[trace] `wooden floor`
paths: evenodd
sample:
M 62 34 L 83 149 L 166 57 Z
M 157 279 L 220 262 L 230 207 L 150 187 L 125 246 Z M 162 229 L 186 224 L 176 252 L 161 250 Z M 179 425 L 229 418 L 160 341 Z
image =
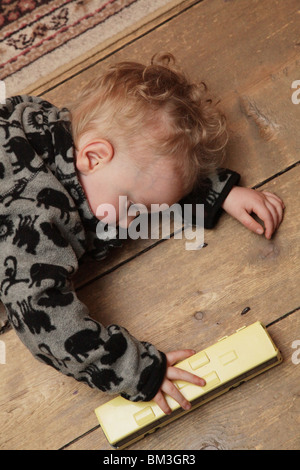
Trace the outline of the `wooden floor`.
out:
M 273 191 L 283 199 L 286 205 L 285 217 L 280 229 L 270 241 L 251 233 L 225 213 L 214 230 L 205 232 L 206 247 L 199 251 L 185 251 L 185 239 L 127 241 L 123 248 L 114 250 L 110 258 L 99 264 L 86 262 L 76 280 L 78 295 L 89 307 L 92 316 L 105 324 L 116 323 L 124 326 L 139 339 L 149 341 L 165 352 L 180 348 L 202 349 L 239 328 L 259 320 L 265 323 L 283 355 L 284 363 L 207 404 L 132 446 L 131 449 L 296 449 L 300 449 L 300 365 L 292 345 L 294 341 L 300 340 L 300 267 L 299 250 L 300 106 L 292 103 L 292 82 L 300 79 L 300 20 L 298 0 L 205 0 L 191 5 L 106 57 L 81 65 L 81 69 L 64 76 L 54 88 L 42 90 L 42 96 L 59 106 L 64 105 L 86 81 L 110 63 L 124 59 L 149 60 L 156 51 L 166 50 L 171 51 L 193 79 L 204 80 L 221 102 L 228 118 L 231 135 L 226 166 L 242 173 L 242 185 Z M 0 366 L 0 449 L 110 449 L 98 424 L 94 409 L 111 398 L 63 375 L 33 359 L 12 330 L 0 337 L 6 346 L 7 363 Z M 246 307 L 251 308 L 245 315 L 240 314 Z

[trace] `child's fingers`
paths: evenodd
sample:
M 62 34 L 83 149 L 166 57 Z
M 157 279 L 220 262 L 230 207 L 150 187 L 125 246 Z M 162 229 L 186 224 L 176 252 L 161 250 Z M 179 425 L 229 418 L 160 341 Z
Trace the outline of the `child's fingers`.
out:
M 154 400 L 161 409 L 165 414 L 170 414 L 172 410 L 171 409 L 168 404 L 162 392 L 160 391 L 159 391 L 154 398 Z
M 162 390 L 179 403 L 179 404 L 184 410 L 188 410 L 192 407 L 191 406 L 190 402 L 183 396 L 179 390 L 174 384 L 174 383 L 169 380 L 167 380 L 163 382 Z
M 284 206 L 281 200 L 276 196 L 271 193 L 265 192 L 264 197 L 265 197 L 264 202 L 265 205 L 271 215 L 273 219 L 274 226 L 273 229 L 268 228 L 268 231 L 266 227 L 266 232 L 265 234 L 266 238 L 270 239 L 273 233 L 279 226 L 282 221 L 283 217 Z
M 263 194 L 264 199 L 261 201 L 256 201 L 256 203 L 253 207 L 253 212 L 257 214 L 260 219 L 264 222 L 265 228 L 265 238 L 270 239 L 275 230 L 278 228 L 282 220 L 283 216 L 284 205 L 280 198 L 272 193 L 267 192 L 269 191 L 264 191 Z M 259 229 L 262 234 L 261 227 L 255 226 L 257 231 Z
M 282 202 L 283 201 L 278 200 L 277 196 L 276 199 L 271 193 L 269 197 L 268 195 L 266 201 L 268 201 L 268 203 L 272 204 L 277 213 L 277 222 L 278 220 L 277 229 L 280 224 L 283 218 L 284 206 Z
M 171 365 L 175 364 L 177 362 L 185 359 L 195 354 L 195 351 L 191 349 L 186 349 L 184 350 L 179 350 L 173 351 L 166 353 L 167 361 L 168 364 Z
M 277 225 L 277 217 L 275 213 L 273 207 L 271 210 L 267 205 L 265 200 L 265 203 L 261 204 L 256 204 L 258 205 L 253 207 L 253 210 L 264 223 L 265 227 L 265 234 L 266 238 L 270 239 Z
M 266 236 L 268 235 L 272 236 L 273 231 L 278 227 L 279 223 L 279 216 L 276 209 L 272 203 L 267 200 L 266 199 L 265 204 L 270 213 L 273 220 L 273 229 L 272 233 L 267 234 L 269 233 L 266 232 Z
M 262 234 L 264 233 L 264 229 L 261 224 L 258 223 L 247 211 L 243 211 L 243 213 L 238 219 L 243 225 L 251 231 L 255 233 Z
M 161 388 L 154 398 L 154 400 L 165 414 L 169 414 L 171 410 L 164 396 L 164 392 L 178 402 L 181 407 L 185 410 L 190 410 L 191 405 L 188 401 L 182 394 L 173 381 L 180 380 L 194 384 L 198 386 L 205 386 L 205 380 L 185 370 L 176 367 L 172 367 L 169 363 L 175 363 L 180 360 L 187 358 L 195 354 L 195 350 L 185 350 L 173 351 L 166 354 L 168 365 L 165 378 L 162 383 Z
M 268 191 L 262 190 L 264 191 L 260 191 L 264 194 L 269 197 L 271 197 L 277 200 L 284 209 L 285 207 L 284 202 L 275 194 Z
M 169 367 L 167 373 L 167 375 L 168 379 L 173 380 L 180 380 L 194 384 L 200 386 L 205 386 L 206 383 L 204 379 L 196 375 L 184 370 L 179 368 L 180 367 Z
M 172 410 L 171 409 L 168 404 L 163 393 L 162 392 L 166 393 L 176 401 L 178 402 L 181 407 L 185 410 L 189 410 L 191 408 L 191 404 L 189 402 L 181 393 L 175 385 L 169 380 L 165 379 L 162 385 L 160 390 L 154 398 L 154 400 L 162 410 L 166 414 L 170 414 Z

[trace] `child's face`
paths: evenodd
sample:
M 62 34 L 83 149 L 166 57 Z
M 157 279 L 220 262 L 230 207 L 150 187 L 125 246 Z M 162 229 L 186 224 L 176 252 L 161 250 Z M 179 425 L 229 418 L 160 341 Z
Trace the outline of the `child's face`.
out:
M 146 206 L 148 211 L 151 212 L 151 204 L 167 204 L 171 206 L 183 197 L 180 181 L 170 161 L 163 158 L 156 159 L 144 152 L 143 159 L 149 162 L 144 170 L 140 169 L 134 159 L 124 153 L 116 153 L 111 145 L 106 145 L 106 141 L 102 141 L 96 153 L 93 147 L 93 162 L 90 161 L 91 170 L 82 173 L 80 159 L 85 157 L 79 151 L 77 155 L 77 167 L 79 171 L 79 177 L 87 196 L 90 205 L 93 212 L 100 220 L 105 216 L 105 223 L 114 224 L 126 228 L 136 216 L 128 216 L 128 209 L 133 204 L 142 204 Z M 105 204 L 111 204 L 116 211 L 108 211 L 108 217 L 105 213 Z M 127 197 L 119 199 L 120 195 Z M 103 144 L 107 147 L 102 148 Z

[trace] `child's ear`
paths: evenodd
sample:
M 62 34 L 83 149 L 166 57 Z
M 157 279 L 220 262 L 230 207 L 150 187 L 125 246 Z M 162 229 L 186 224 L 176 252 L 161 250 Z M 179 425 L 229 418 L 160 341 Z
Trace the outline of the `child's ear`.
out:
M 113 147 L 109 141 L 101 139 L 91 141 L 78 150 L 76 157 L 76 166 L 79 172 L 85 175 L 92 173 L 102 166 L 101 165 L 109 162 L 112 158 L 114 154 L 114 150 Z

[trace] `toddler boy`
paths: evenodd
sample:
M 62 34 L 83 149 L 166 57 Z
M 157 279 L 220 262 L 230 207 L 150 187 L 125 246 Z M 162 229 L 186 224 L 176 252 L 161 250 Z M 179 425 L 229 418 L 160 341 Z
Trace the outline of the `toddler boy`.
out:
M 117 225 L 127 228 L 134 217 L 128 217 L 129 205 L 142 203 L 150 209 L 151 204 L 173 204 L 179 201 L 205 203 L 205 227 L 213 227 L 223 208 L 254 232 L 263 233 L 264 228 L 249 215 L 254 211 L 265 223 L 265 236 L 269 239 L 282 220 L 283 202 L 272 193 L 255 191 L 237 186 L 239 175 L 231 170 L 220 169 L 227 140 L 225 120 L 206 97 L 205 84 L 196 86 L 170 65 L 172 55 L 166 55 L 146 66 L 131 62 L 117 64 L 88 84 L 76 101 L 67 108 L 59 109 L 41 98 L 20 95 L 7 99 L 0 109 L 0 296 L 10 321 L 22 341 L 36 358 L 69 376 L 108 393 L 118 393 L 133 401 L 154 399 L 166 413 L 170 412 L 163 391 L 173 396 L 185 410 L 191 407 L 171 381 L 181 379 L 203 386 L 205 381 L 171 365 L 193 354 L 191 350 L 174 351 L 165 355 L 148 342 L 135 340 L 125 328 L 115 325 L 104 326 L 90 318 L 88 309 L 77 297 L 71 280 L 78 268 L 78 262 L 86 252 L 98 260 L 106 256 L 110 246 L 119 246 L 119 239 L 101 240 L 95 235 L 98 223 L 97 208 L 103 204 L 110 204 L 115 208 Z M 126 196 L 126 206 L 119 208 L 119 196 Z

